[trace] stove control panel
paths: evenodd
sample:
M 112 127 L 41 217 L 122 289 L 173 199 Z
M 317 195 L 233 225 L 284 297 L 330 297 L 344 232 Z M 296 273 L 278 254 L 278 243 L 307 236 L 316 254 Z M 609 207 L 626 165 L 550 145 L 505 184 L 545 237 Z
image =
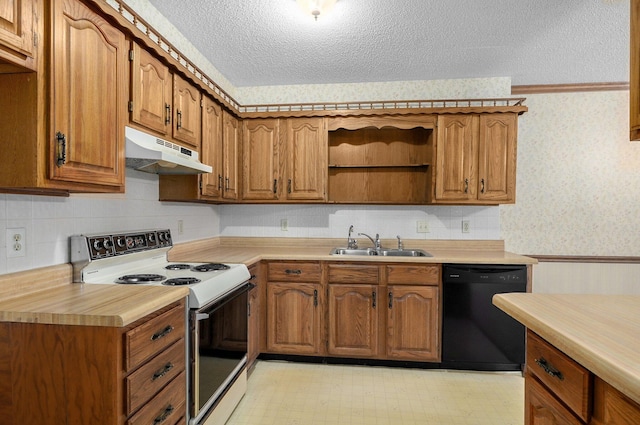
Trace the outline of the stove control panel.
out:
M 110 235 L 99 235 L 83 236 L 86 240 L 90 260 L 94 260 L 112 257 L 142 251 L 168 247 L 172 247 L 172 241 L 171 234 L 169 229 L 114 234 Z

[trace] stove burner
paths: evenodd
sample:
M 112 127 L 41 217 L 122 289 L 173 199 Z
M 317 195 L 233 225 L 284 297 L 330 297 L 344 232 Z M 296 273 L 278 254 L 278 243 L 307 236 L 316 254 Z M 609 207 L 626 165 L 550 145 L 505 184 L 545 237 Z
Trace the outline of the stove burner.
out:
M 224 264 L 218 263 L 209 263 L 200 265 L 192 267 L 192 270 L 200 272 L 207 272 L 212 271 L 225 270 L 230 269 L 230 266 Z
M 189 269 L 192 267 L 190 265 L 186 264 L 170 264 L 166 266 L 165 269 L 170 270 L 184 270 Z
M 126 275 L 121 277 L 117 279 L 116 283 L 129 284 L 133 284 L 153 282 L 157 282 L 166 279 L 166 277 L 158 274 L 136 274 L 132 275 Z
M 164 285 L 175 286 L 188 285 L 197 283 L 201 282 L 201 280 L 193 277 L 180 277 L 178 278 L 173 278 L 169 279 L 162 283 Z

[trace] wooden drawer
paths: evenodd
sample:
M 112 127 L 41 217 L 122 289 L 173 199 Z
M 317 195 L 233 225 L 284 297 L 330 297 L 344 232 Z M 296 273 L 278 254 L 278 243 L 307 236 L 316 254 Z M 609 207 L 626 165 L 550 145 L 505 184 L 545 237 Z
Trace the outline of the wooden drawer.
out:
M 132 370 L 144 361 L 185 336 L 185 307 L 183 301 L 180 304 L 163 313 L 132 329 L 125 334 L 125 367 L 127 371 Z
M 315 262 L 272 262 L 268 264 L 268 281 L 277 281 L 312 282 L 321 281 L 321 268 L 319 263 Z
M 530 374 L 525 374 L 525 425 L 549 424 L 558 425 L 582 425 L 582 422 L 577 418 L 549 392 Z
M 328 266 L 328 279 L 329 283 L 342 283 L 357 284 L 361 283 L 366 284 L 378 284 L 379 278 L 379 270 L 378 266 L 351 264 L 332 264 Z
M 150 399 L 164 387 L 169 382 L 185 369 L 185 339 L 180 339 L 174 344 L 149 361 L 143 366 L 127 377 L 125 378 L 126 400 L 127 416 L 135 411 Z
M 430 285 L 440 285 L 440 265 L 386 265 L 387 275 L 387 282 L 391 284 Z
M 186 415 L 186 377 L 185 372 L 181 372 L 178 376 L 165 387 L 157 396 L 152 399 L 127 421 L 127 425 L 144 425 L 166 423 L 176 423 Z
M 535 376 L 559 399 L 582 420 L 588 423 L 591 412 L 592 388 L 592 378 L 590 372 L 560 351 L 531 331 L 527 331 L 527 352 L 526 359 L 527 371 Z

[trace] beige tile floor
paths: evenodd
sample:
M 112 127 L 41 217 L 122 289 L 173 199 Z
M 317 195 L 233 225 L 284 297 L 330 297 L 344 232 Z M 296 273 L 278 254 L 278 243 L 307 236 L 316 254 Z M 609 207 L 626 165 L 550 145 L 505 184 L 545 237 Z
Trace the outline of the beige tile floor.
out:
M 520 373 L 493 373 L 375 367 L 295 363 L 272 361 L 259 361 L 250 377 L 247 392 L 226 425 L 523 425 L 523 405 L 524 380 Z

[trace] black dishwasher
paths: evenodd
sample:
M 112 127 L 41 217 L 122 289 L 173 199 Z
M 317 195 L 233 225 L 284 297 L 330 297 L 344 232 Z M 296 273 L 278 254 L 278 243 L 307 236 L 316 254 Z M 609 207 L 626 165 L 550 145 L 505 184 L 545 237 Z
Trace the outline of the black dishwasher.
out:
M 495 371 L 505 371 L 522 370 L 525 353 L 525 327 L 493 305 L 492 298 L 495 293 L 526 292 L 527 270 L 525 265 L 491 265 L 445 264 L 443 268 L 443 285 L 442 368 L 468 370 Z

